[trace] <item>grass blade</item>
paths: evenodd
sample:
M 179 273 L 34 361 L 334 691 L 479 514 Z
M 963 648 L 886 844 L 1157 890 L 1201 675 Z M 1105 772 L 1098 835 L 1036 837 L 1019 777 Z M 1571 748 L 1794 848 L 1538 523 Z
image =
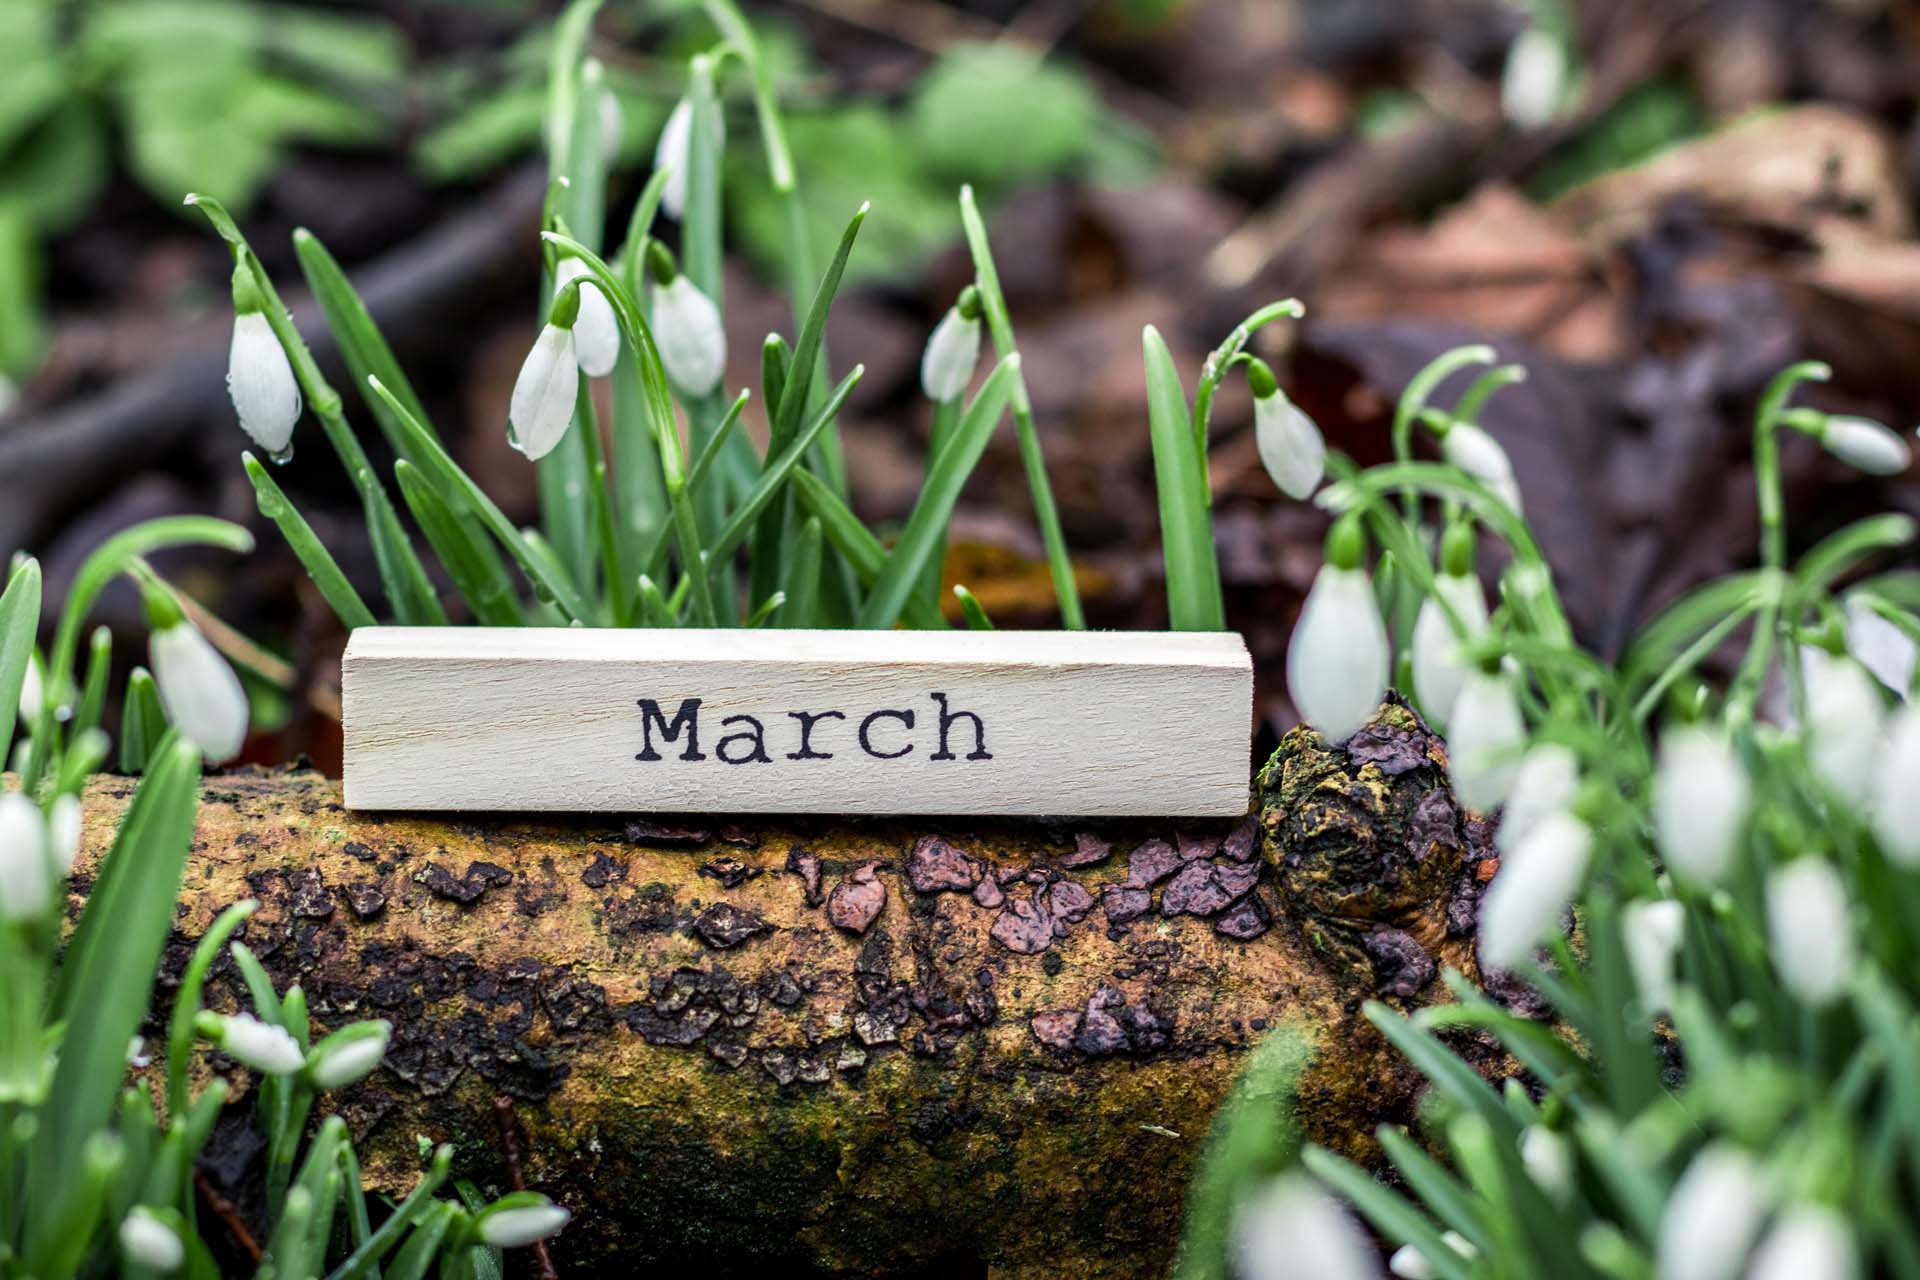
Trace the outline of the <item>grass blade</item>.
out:
M 809 516 L 799 527 L 788 566 L 783 576 L 787 584 L 786 624 L 793 628 L 811 628 L 817 625 L 823 546 L 823 534 L 820 519 Z
M 27 556 L 14 568 L 4 593 L 0 593 L 0 766 L 10 759 L 12 740 L 18 717 L 12 710 L 20 706 L 20 695 L 32 654 L 41 613 L 42 573 L 37 561 Z
M 887 554 L 885 548 L 827 483 L 804 469 L 795 469 L 790 482 L 796 495 L 820 522 L 824 536 L 855 574 L 864 582 L 872 582 L 884 571 Z M 939 610 L 916 596 L 910 595 L 904 609 L 904 620 L 916 629 L 944 629 L 949 625 Z
M 145 668 L 136 667 L 130 675 L 123 702 L 119 750 L 119 766 L 122 773 L 133 775 L 143 773 L 164 735 L 167 727 L 164 711 L 151 675 Z
M 520 626 L 523 619 L 502 565 L 489 557 L 491 546 L 475 538 L 446 505 L 420 468 L 403 458 L 395 462 L 395 477 L 403 499 L 477 623 L 486 626 Z
M 814 380 L 828 315 L 853 246 L 870 205 L 863 203 L 850 220 L 841 238 L 833 259 L 818 286 L 799 335 L 770 431 L 770 449 L 775 449 L 792 437 L 800 428 Z
M 996 630 L 995 626 L 977 598 L 967 587 L 961 584 L 956 584 L 953 589 L 953 595 L 959 603 L 969 630 Z
M 1191 416 L 1172 355 L 1156 329 L 1150 325 L 1143 331 L 1143 353 L 1149 402 L 1150 427 L 1160 514 L 1170 625 L 1174 631 L 1216 631 L 1225 630 L 1224 606 L 1213 538 L 1206 468 L 1192 436 Z
M 394 416 L 383 401 L 364 395 L 368 377 L 378 377 L 413 416 L 437 438 L 423 406 L 355 288 L 322 242 L 303 226 L 293 232 L 294 248 L 312 295 L 321 308 L 355 386 L 363 389 L 362 399 L 391 446 L 402 457 L 414 461 L 406 451 L 407 441 L 398 431 Z
M 864 373 L 864 366 L 857 366 L 841 382 L 798 434 L 771 453 L 753 487 L 743 499 L 708 549 L 710 558 L 717 563 L 730 556 L 753 525 L 757 516 L 790 477 L 801 472 L 796 466 L 816 438 L 826 428 Z
M 375 618 L 305 519 L 290 502 L 265 468 L 251 452 L 242 452 L 243 464 L 255 491 L 257 507 L 262 515 L 275 523 L 312 581 L 347 630 L 375 625 Z

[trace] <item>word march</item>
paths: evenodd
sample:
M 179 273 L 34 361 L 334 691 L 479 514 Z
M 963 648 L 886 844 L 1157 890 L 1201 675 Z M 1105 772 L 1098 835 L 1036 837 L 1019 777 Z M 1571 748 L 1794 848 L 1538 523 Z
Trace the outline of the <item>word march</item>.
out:
M 640 762 L 717 760 L 728 765 L 772 764 L 778 751 L 788 761 L 828 761 L 840 754 L 858 754 L 877 760 L 903 760 L 916 752 L 915 730 L 937 731 L 937 745 L 923 757 L 931 761 L 991 761 L 985 721 L 975 712 L 951 708 L 947 693 L 935 691 L 926 696 L 933 705 L 921 716 L 912 708 L 883 708 L 855 714 L 837 710 L 791 710 L 773 724 L 774 742 L 770 752 L 768 724 L 755 714 L 731 714 L 717 719 L 720 734 L 709 753 L 702 749 L 702 697 L 683 697 L 670 715 L 655 698 L 639 698 L 641 746 L 635 758 Z M 714 724 L 709 711 L 709 733 Z

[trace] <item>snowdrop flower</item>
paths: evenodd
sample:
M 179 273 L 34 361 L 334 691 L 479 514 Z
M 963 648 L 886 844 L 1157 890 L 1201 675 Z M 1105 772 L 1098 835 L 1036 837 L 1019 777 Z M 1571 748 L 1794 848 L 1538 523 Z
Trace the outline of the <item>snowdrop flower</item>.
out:
M 1554 1201 L 1564 1203 L 1571 1195 L 1574 1185 L 1573 1157 L 1567 1139 L 1557 1132 L 1535 1123 L 1523 1131 L 1519 1143 L 1519 1152 L 1523 1167 L 1532 1181 Z
M 663 246 L 656 241 L 650 243 L 652 331 L 666 372 L 679 389 L 696 398 L 710 394 L 719 386 L 725 370 L 727 354 L 726 336 L 719 308 L 679 270 Z
M 477 1233 L 484 1244 L 498 1248 L 509 1248 L 527 1245 L 551 1236 L 561 1229 L 570 1219 L 570 1212 L 543 1196 L 529 1195 L 522 1200 L 503 1201 L 500 1205 L 482 1213 L 476 1223 Z
M 1540 743 L 1530 748 L 1521 759 L 1495 837 L 1496 847 L 1504 854 L 1509 852 L 1544 819 L 1569 807 L 1575 798 L 1580 782 L 1577 759 L 1572 750 L 1557 743 Z
M 1663 732 L 1653 784 L 1651 808 L 1657 842 L 1669 868 L 1696 881 L 1714 884 L 1726 876 L 1747 810 L 1750 792 L 1748 778 L 1732 746 L 1721 734 L 1701 726 L 1679 726 Z
M 927 398 L 935 404 L 944 404 L 961 396 L 967 389 L 978 361 L 982 345 L 982 305 L 977 287 L 969 285 L 936 325 L 925 348 L 920 371 L 922 389 Z
M 1840 797 L 1857 806 L 1865 800 L 1879 743 L 1885 705 L 1874 681 L 1858 663 L 1811 646 L 1803 650 L 1809 756 L 1815 773 Z
M 63 794 L 52 803 L 48 816 L 49 848 L 59 875 L 64 875 L 70 872 L 78 853 L 82 834 L 83 816 L 81 801 L 77 795 Z
M 379 1066 L 389 1045 L 392 1025 L 384 1019 L 356 1024 L 333 1034 L 316 1047 L 313 1060 L 308 1069 L 309 1080 L 318 1090 L 332 1090 L 357 1082 Z
M 1732 1280 L 1760 1228 L 1765 1208 L 1763 1178 L 1751 1158 L 1733 1147 L 1718 1145 L 1706 1148 L 1693 1159 L 1672 1192 L 1660 1225 L 1655 1272 L 1660 1280 Z
M 1663 1013 L 1671 1002 L 1674 981 L 1674 963 L 1684 929 L 1684 913 L 1680 902 L 1672 900 L 1635 901 L 1622 914 L 1622 931 L 1629 965 L 1646 1010 L 1653 1014 Z
M 39 809 L 29 797 L 17 791 L 0 792 L 0 922 L 15 923 L 40 917 L 52 903 L 53 887 L 45 824 Z
M 1484 594 L 1473 572 L 1473 532 L 1470 525 L 1458 521 L 1447 529 L 1441 544 L 1442 571 L 1436 575 L 1434 592 L 1423 601 L 1416 619 L 1411 646 L 1412 674 L 1416 695 L 1436 729 L 1445 730 L 1446 721 L 1471 668 L 1460 653 L 1464 641 L 1457 635 L 1444 603 L 1465 626 L 1468 641 L 1486 631 L 1488 615 Z
M 247 1013 L 224 1016 L 203 1013 L 195 1024 L 200 1033 L 237 1061 L 257 1071 L 274 1075 L 289 1075 L 305 1066 L 305 1057 L 292 1035 L 280 1026 L 262 1022 Z
M 1911 450 L 1902 437 L 1882 424 L 1866 418 L 1847 415 L 1832 415 L 1827 418 L 1817 438 L 1827 451 L 1848 465 L 1866 474 L 1883 476 L 1900 474 L 1910 466 Z
M 1389 1272 L 1403 1280 L 1437 1280 L 1439 1273 L 1423 1252 L 1413 1245 L 1404 1245 L 1394 1252 L 1389 1261 Z M 1470 1260 L 1478 1253 L 1472 1243 L 1457 1232 L 1449 1230 L 1443 1233 L 1442 1240 L 1447 1246 L 1464 1259 Z
M 1538 25 L 1529 25 L 1511 44 L 1504 67 L 1501 85 L 1501 107 L 1506 119 L 1517 128 L 1531 130 L 1547 125 L 1558 113 L 1565 96 L 1568 71 L 1566 50 L 1561 41 Z
M 1479 952 L 1482 963 L 1490 968 L 1509 969 L 1526 959 L 1542 936 L 1557 927 L 1584 875 L 1593 837 L 1587 824 L 1564 810 L 1543 820 L 1505 856 L 1483 899 L 1480 916 Z
M 582 259 L 571 257 L 560 260 L 556 271 L 556 289 L 578 279 L 579 309 L 573 329 L 576 356 L 579 368 L 590 377 L 604 377 L 611 373 L 620 353 L 621 343 L 620 329 L 613 308 Z
M 579 363 L 574 329 L 583 305 L 584 288 L 557 290 L 548 322 L 543 328 L 516 377 L 509 404 L 509 443 L 530 460 L 539 460 L 561 441 L 572 422 L 578 387 Z
M 1814 856 L 1803 856 L 1771 872 L 1766 887 L 1768 926 L 1774 964 L 1783 984 L 1797 997 L 1812 1006 L 1826 1005 L 1842 993 L 1853 968 L 1853 936 L 1847 892 L 1832 864 Z
M 661 207 L 668 216 L 678 220 L 683 218 L 687 199 L 693 105 L 690 99 L 682 98 L 676 105 L 664 125 L 655 151 L 654 168 L 668 170 L 668 177 L 662 192 Z M 724 144 L 724 125 L 715 111 L 712 131 L 716 148 Z
M 19 700 L 19 715 L 22 721 L 30 730 L 37 722 L 44 705 L 44 677 L 38 652 L 30 652 L 28 662 L 24 671 Z
M 1784 1212 L 1757 1249 L 1745 1280 L 1855 1280 L 1859 1272 L 1857 1251 L 1847 1221 L 1835 1211 L 1824 1206 L 1798 1205 Z
M 1325 562 L 1306 598 L 1292 635 L 1287 653 L 1287 687 L 1299 714 L 1333 743 L 1345 742 L 1376 711 L 1388 688 L 1388 638 L 1371 585 L 1363 568 L 1364 540 L 1359 524 L 1351 517 L 1343 517 L 1329 534 Z
M 1909 869 L 1920 868 L 1920 812 L 1915 809 L 1913 791 L 1920 782 L 1920 704 L 1910 704 L 1898 710 L 1890 720 L 1884 743 L 1876 758 L 1868 815 L 1882 850 L 1890 860 Z
M 1514 785 L 1526 736 L 1525 724 L 1514 692 L 1504 673 L 1475 670 L 1469 674 L 1448 716 L 1450 776 L 1457 799 L 1469 809 L 1489 813 L 1506 801 Z
M 184 1246 L 177 1233 L 144 1206 L 136 1206 L 124 1217 L 118 1232 L 120 1245 L 128 1261 L 138 1267 L 164 1273 L 176 1271 L 185 1261 Z
M 1256 445 L 1263 464 L 1279 490 L 1295 500 L 1309 499 L 1324 477 L 1326 446 L 1318 426 L 1281 391 L 1268 365 L 1254 358 L 1247 365 L 1247 380 L 1254 399 Z
M 229 355 L 228 390 L 242 428 L 275 462 L 285 462 L 291 455 L 291 438 L 301 411 L 301 392 L 288 358 L 264 311 L 265 301 L 246 264 L 237 264 L 231 281 L 235 320 Z
M 1344 1209 L 1320 1185 L 1297 1173 L 1282 1175 L 1240 1207 L 1232 1227 L 1232 1251 L 1238 1274 L 1248 1280 L 1369 1280 L 1380 1275 L 1374 1250 Z
M 1865 600 L 1856 597 L 1848 600 L 1845 609 L 1844 638 L 1848 654 L 1884 685 L 1903 700 L 1908 699 L 1920 653 L 1920 648 L 1904 630 L 1869 606 Z
M 146 604 L 153 629 L 149 641 L 149 663 L 158 695 L 169 721 L 213 763 L 225 762 L 238 754 L 246 736 L 249 713 L 248 698 L 234 670 L 162 590 L 149 590 Z
M 1491 491 L 1517 515 L 1522 511 L 1521 496 L 1508 453 L 1485 430 L 1470 422 L 1454 422 L 1441 439 L 1441 452 L 1445 460 L 1474 478 Z

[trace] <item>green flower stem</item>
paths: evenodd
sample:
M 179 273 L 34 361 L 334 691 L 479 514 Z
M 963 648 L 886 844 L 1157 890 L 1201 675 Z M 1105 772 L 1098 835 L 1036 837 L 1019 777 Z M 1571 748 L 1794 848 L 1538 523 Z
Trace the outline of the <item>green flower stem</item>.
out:
M 607 587 L 611 618 L 623 617 L 630 610 L 632 574 L 625 562 L 612 508 L 608 468 L 589 382 L 585 375 L 579 375 L 574 430 L 581 434 L 586 456 L 588 490 L 592 523 L 598 541 L 602 575 Z
M 201 997 L 206 976 L 233 934 L 258 907 L 258 900 L 248 899 L 228 906 L 201 937 L 183 974 L 176 994 L 168 1026 L 167 1051 L 167 1110 L 170 1117 L 184 1117 L 190 1101 L 188 1090 L 188 1067 L 192 1057 L 195 1018 L 201 1009 Z
M 937 456 L 959 419 L 961 408 L 961 397 L 957 397 L 933 406 L 933 415 L 929 438 L 925 472 L 931 472 L 933 459 Z M 919 589 L 927 601 L 938 607 L 940 590 L 943 580 L 950 525 L 950 521 L 939 530 L 932 554 L 924 569 Z M 926 476 L 923 472 L 923 489 Z
M 274 522 L 310 578 L 346 629 L 375 625 L 375 618 L 308 522 L 290 502 L 265 468 L 251 452 L 242 452 L 243 465 L 255 491 L 257 508 L 263 516 Z
M 1202 368 L 1193 407 L 1193 429 L 1197 445 L 1203 455 L 1207 452 L 1212 402 L 1217 389 L 1242 355 L 1245 346 L 1257 330 L 1278 319 L 1303 317 L 1305 306 L 1296 299 L 1290 298 L 1265 305 L 1244 319 L 1208 357 Z
M 1441 383 L 1456 370 L 1472 364 L 1491 364 L 1497 357 L 1490 345 L 1474 344 L 1455 348 L 1441 354 L 1413 376 L 1397 403 L 1391 430 L 1391 441 L 1396 461 L 1404 464 L 1412 461 L 1413 428 L 1428 400 Z M 1416 495 L 1410 489 L 1402 492 L 1403 509 L 1409 521 L 1417 518 L 1418 510 Z

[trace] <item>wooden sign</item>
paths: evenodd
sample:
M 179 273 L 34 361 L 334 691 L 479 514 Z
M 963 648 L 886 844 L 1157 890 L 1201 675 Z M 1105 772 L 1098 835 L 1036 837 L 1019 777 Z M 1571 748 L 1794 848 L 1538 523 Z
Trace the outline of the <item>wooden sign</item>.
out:
M 1239 635 L 1207 633 L 517 629 L 376 627 L 354 630 L 344 660 L 345 798 L 351 809 L 1222 816 L 1243 813 L 1248 802 L 1252 665 Z

